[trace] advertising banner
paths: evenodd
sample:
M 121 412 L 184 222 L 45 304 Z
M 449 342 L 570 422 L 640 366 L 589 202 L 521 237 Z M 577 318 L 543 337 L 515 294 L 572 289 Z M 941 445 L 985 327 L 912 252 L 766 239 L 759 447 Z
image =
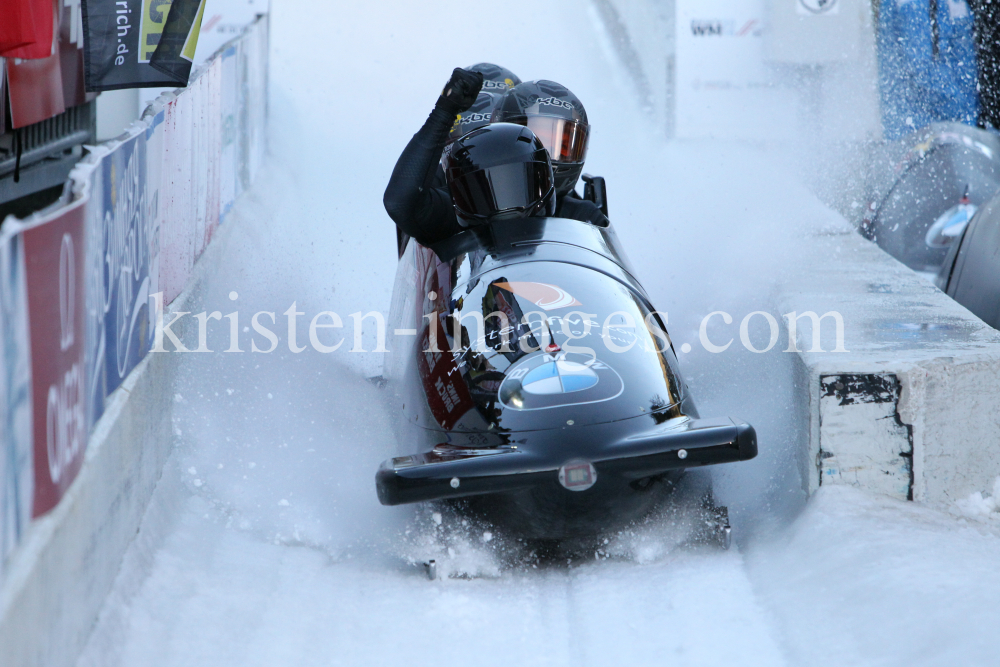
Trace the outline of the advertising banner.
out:
M 3 7 L 4 16 L 0 24 L 0 55 L 11 58 L 30 59 L 45 58 L 51 54 L 51 45 L 54 5 L 53 0 L 5 0 Z
M 87 440 L 84 379 L 85 345 L 85 270 L 84 201 L 64 209 L 54 218 L 23 231 L 29 325 L 31 338 L 32 418 L 34 469 L 34 495 L 32 515 L 37 517 L 52 509 L 72 482 L 82 463 Z
M 251 49 L 248 43 L 249 36 L 237 44 L 238 62 L 237 104 L 239 105 L 238 145 L 237 174 L 237 196 L 249 187 L 251 177 L 250 170 L 252 147 L 252 118 L 248 103 L 250 84 L 249 80 L 252 72 L 250 53 Z
M 86 345 L 85 362 L 87 429 L 89 434 L 104 411 L 105 399 L 108 394 L 106 366 L 106 343 L 104 305 L 105 300 L 104 271 L 105 266 L 103 208 L 98 203 L 104 200 L 104 184 L 100 176 L 100 159 L 92 163 L 87 162 L 78 164 L 71 177 L 75 179 L 88 181 L 90 195 L 85 206 L 85 271 Z M 107 149 L 102 146 L 95 148 L 95 155 L 107 155 Z
M 194 223 L 192 213 L 191 191 L 192 157 L 190 116 L 187 112 L 188 107 L 186 94 L 165 104 L 163 127 L 163 167 L 162 180 L 163 194 L 161 201 L 163 225 L 161 229 L 160 288 L 164 293 L 164 303 L 168 304 L 183 290 L 194 264 Z
M 164 127 L 165 113 L 161 110 L 152 117 L 149 127 L 145 131 L 146 157 L 146 182 L 145 189 L 147 201 L 146 214 L 146 224 L 149 231 L 148 241 L 150 254 L 148 271 L 150 284 L 149 294 L 153 294 L 160 290 L 160 247 L 161 239 L 160 230 L 164 220 L 161 202 L 165 192 L 163 180 L 165 125 Z M 155 322 L 155 313 L 150 313 L 150 323 Z
M 980 126 L 996 128 L 1000 127 L 1000 3 L 994 3 L 990 0 L 969 0 L 974 15 L 975 27 L 974 33 L 977 54 L 980 102 Z
M 453 429 L 468 411 L 474 409 L 475 405 L 455 361 L 455 356 L 449 348 L 451 343 L 439 318 L 429 320 L 422 330 L 420 340 L 420 352 L 417 356 L 418 370 L 427 398 L 428 407 L 437 423 L 446 429 Z M 431 337 L 437 345 L 432 346 Z
M 52 0 L 47 0 L 49 6 L 47 30 L 47 42 L 39 53 L 29 56 L 23 55 L 20 49 L 10 53 L 6 64 L 12 128 L 19 128 L 36 123 L 63 112 L 65 107 L 63 80 L 57 30 L 59 13 L 55 12 Z M 33 58 L 24 60 L 20 58 Z
M 99 91 L 125 88 L 185 85 L 188 79 L 180 82 L 173 76 L 150 66 L 149 61 L 159 42 L 170 7 L 170 0 L 83 0 L 84 53 L 86 90 Z
M 6 88 L 7 88 L 6 66 L 5 64 L 7 59 L 0 57 L 0 134 L 5 134 L 7 131 L 6 123 L 7 111 L 7 101 L 8 97 Z
M 238 87 L 237 50 L 235 46 L 231 46 L 222 53 L 221 61 L 220 103 L 221 107 L 221 154 L 219 162 L 220 194 L 220 219 L 224 219 L 236 199 L 237 189 L 237 146 L 239 101 L 237 95 Z
M 884 138 L 894 140 L 935 122 L 956 121 L 975 126 L 979 113 L 979 83 L 974 32 L 974 18 L 966 0 L 952 0 L 938 3 L 934 0 L 885 0 L 879 4 L 877 37 Z
M 194 232 L 194 255 L 196 261 L 211 240 L 219 221 L 219 158 L 221 154 L 221 113 L 220 84 L 221 62 L 217 60 L 202 72 L 198 80 L 183 97 L 185 103 L 193 104 L 193 111 L 201 121 L 193 129 L 192 172 L 202 176 L 192 182 L 192 194 L 196 206 L 193 212 L 195 225 Z
M 205 246 L 205 240 L 208 236 L 207 215 L 207 187 L 209 163 L 212 158 L 206 132 L 208 121 L 206 114 L 206 78 L 203 74 L 187 93 L 181 95 L 181 100 L 194 118 L 198 118 L 200 122 L 192 124 L 191 141 L 191 155 L 190 174 L 199 174 L 198 178 L 191 178 L 191 190 L 192 218 L 194 222 L 194 259 L 196 263 Z
M 101 209 L 102 233 L 102 308 L 104 317 L 106 390 L 110 394 L 147 353 L 151 346 L 153 331 L 149 295 L 158 290 L 158 272 L 151 272 L 158 255 L 159 230 L 153 228 L 158 218 L 150 213 L 158 207 L 159 192 L 147 190 L 147 136 L 157 132 L 159 126 L 154 126 L 121 143 L 102 159 L 96 175 L 102 182 L 102 198 L 91 203 Z
M 83 0 L 84 49 L 86 90 L 98 91 L 128 88 L 185 85 L 188 79 L 182 81 L 151 66 L 150 60 L 160 40 L 170 8 L 170 0 Z
M 170 100 L 128 140 L 95 146 L 70 174 L 76 200 L 29 227 L 10 221 L 0 237 L 0 578 L 6 561 L 32 520 L 55 507 L 80 471 L 90 431 L 103 413 L 105 400 L 144 357 L 152 344 L 153 324 L 148 295 L 163 290 L 167 304 L 187 286 L 197 256 L 209 242 L 220 219 L 250 179 L 263 155 L 266 79 L 266 21 L 259 21 L 233 46 L 208 66 L 194 86 Z M 76 102 L 80 100 L 79 61 L 73 51 L 82 33 L 76 0 L 56 4 L 66 48 L 52 51 L 53 74 L 6 83 L 44 85 Z M 450 423 L 466 405 L 464 399 L 442 384 L 440 417 Z M 437 386 L 444 367 L 437 360 L 427 360 L 425 376 Z M 142 0 L 146 9 L 168 10 L 163 0 Z M 121 0 L 127 11 L 133 0 Z
M 246 188 L 255 177 L 263 160 L 266 147 L 265 132 L 267 105 L 267 75 L 268 21 L 258 21 L 250 27 L 244 47 L 248 65 L 246 75 L 246 93 L 242 101 L 248 117 L 248 167 Z
M 205 0 L 172 0 L 169 13 L 158 44 L 149 60 L 151 66 L 184 84 L 188 81 L 195 54 L 205 7 Z
M 711 138 L 731 140 L 764 140 L 784 134 L 797 123 L 798 105 L 794 91 L 780 85 L 776 70 L 769 67 L 764 58 L 764 20 L 766 3 L 762 0 L 677 0 L 675 30 L 675 133 L 678 138 Z
M 67 108 L 79 105 L 89 100 L 85 91 L 83 45 L 83 32 L 81 0 L 67 0 L 62 3 L 59 36 L 59 55 L 62 75 L 64 104 Z
M 222 101 L 221 97 L 222 81 L 222 64 L 220 59 L 215 59 L 202 76 L 206 81 L 205 129 L 207 134 L 207 146 L 211 159 L 209 160 L 206 198 L 207 232 L 204 243 L 205 247 L 210 242 L 220 221 L 221 206 L 220 201 L 220 159 L 222 152 Z
M 22 239 L 20 235 L 0 235 L 0 576 L 3 572 L 3 562 L 17 543 L 30 521 L 34 487 L 32 460 L 32 418 L 30 348 L 28 328 L 27 301 Z
M 98 0 L 83 0 L 83 21 L 85 40 L 86 87 L 88 91 L 97 91 L 140 87 L 187 86 L 202 13 L 199 9 L 203 3 L 198 0 Z

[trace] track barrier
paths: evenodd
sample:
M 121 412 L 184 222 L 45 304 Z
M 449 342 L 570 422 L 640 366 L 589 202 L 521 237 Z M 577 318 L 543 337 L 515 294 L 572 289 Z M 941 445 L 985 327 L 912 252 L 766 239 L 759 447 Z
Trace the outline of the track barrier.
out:
M 128 545 L 135 533 L 172 442 L 169 397 L 161 390 L 171 382 L 173 362 L 149 355 L 154 333 L 153 295 L 162 293 L 162 304 L 170 304 L 192 285 L 198 261 L 238 196 L 251 184 L 264 156 L 267 100 L 268 17 L 262 14 L 197 70 L 187 88 L 160 95 L 121 137 L 94 147 L 73 170 L 61 201 L 23 221 L 8 217 L 0 231 L 0 656 L 10 665 L 72 665 L 85 641 Z
M 850 324 L 845 353 L 811 352 L 811 326 L 799 325 L 795 370 L 785 381 L 796 388 L 795 423 L 804 436 L 798 462 L 805 492 L 812 493 L 822 485 L 847 484 L 880 494 L 948 507 L 976 492 L 990 492 L 1000 468 L 1000 333 L 857 233 L 842 217 L 842 225 L 797 241 L 805 268 L 776 288 L 778 312 L 837 312 Z M 716 104 L 726 121 L 706 116 L 710 129 L 725 125 L 723 138 L 757 142 L 768 139 L 758 128 L 739 125 L 739 117 L 756 115 L 741 107 L 747 98 L 741 91 L 755 86 L 765 95 L 783 94 L 780 86 L 755 85 L 780 71 L 769 66 L 810 65 L 796 85 L 798 89 L 830 91 L 813 109 L 806 94 L 796 102 L 818 123 L 809 134 L 861 145 L 879 137 L 874 28 L 869 3 L 858 0 L 837 3 L 837 16 L 805 16 L 787 4 L 748 0 L 726 4 L 727 10 L 695 0 L 673 0 L 663 3 L 634 3 L 621 0 L 594 0 L 595 10 L 640 98 L 670 137 L 687 138 L 706 136 L 683 122 L 685 115 L 702 119 L 703 104 Z M 703 79 L 725 79 L 721 86 L 694 85 Z M 796 123 L 782 119 L 780 126 L 793 127 Z M 771 31 L 758 30 L 766 21 Z

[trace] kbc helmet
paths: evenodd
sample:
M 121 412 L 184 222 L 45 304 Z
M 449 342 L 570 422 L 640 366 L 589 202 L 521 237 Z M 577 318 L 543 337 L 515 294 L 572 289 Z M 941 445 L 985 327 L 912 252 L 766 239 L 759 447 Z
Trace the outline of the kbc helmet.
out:
M 492 113 L 497 103 L 502 98 L 502 93 L 496 90 L 490 91 L 482 90 L 473 104 L 469 109 L 457 115 L 448 135 L 447 143 L 451 143 L 471 131 L 490 123 Z
M 555 210 L 555 198 L 552 168 L 548 153 L 538 138 L 526 127 L 504 123 L 493 123 L 468 133 L 454 142 L 446 149 L 444 159 L 445 174 L 459 221 L 466 226 L 501 220 L 553 215 Z
M 553 168 L 557 195 L 561 197 L 574 188 L 583 168 L 589 139 L 589 125 L 586 112 L 580 100 L 570 91 L 560 84 L 545 79 L 520 83 L 506 92 L 495 108 L 492 117 L 492 122 L 513 123 L 529 127 L 549 152 Z
M 483 90 L 502 93 L 511 88 L 521 83 L 521 80 L 512 72 L 506 68 L 490 63 L 483 62 L 475 64 L 465 68 L 469 71 L 477 72 L 482 74 L 484 79 Z

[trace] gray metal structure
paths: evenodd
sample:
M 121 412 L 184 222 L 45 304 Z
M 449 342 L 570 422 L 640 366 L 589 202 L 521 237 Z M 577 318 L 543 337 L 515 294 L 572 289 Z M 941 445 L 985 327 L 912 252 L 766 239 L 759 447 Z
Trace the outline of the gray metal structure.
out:
M 68 108 L 62 113 L 37 123 L 18 129 L 9 129 L 0 136 L 0 221 L 10 213 L 22 217 L 53 202 L 58 197 L 71 169 L 83 155 L 83 145 L 96 143 L 96 100 Z

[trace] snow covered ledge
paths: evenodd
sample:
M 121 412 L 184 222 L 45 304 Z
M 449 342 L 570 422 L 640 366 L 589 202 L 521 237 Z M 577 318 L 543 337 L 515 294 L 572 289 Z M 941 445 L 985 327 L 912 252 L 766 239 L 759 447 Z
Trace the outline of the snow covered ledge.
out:
M 992 488 L 1000 469 L 1000 334 L 922 278 L 860 236 L 847 223 L 815 233 L 800 246 L 809 255 L 801 258 L 810 269 L 788 272 L 795 278 L 779 288 L 778 302 L 784 312 L 838 312 L 843 316 L 846 352 L 833 352 L 834 319 L 828 316 L 821 324 L 824 352 L 814 349 L 809 318 L 798 319 L 797 335 L 799 386 L 806 387 L 810 443 L 800 463 L 810 494 L 822 485 L 847 484 L 893 497 L 942 506 Z

